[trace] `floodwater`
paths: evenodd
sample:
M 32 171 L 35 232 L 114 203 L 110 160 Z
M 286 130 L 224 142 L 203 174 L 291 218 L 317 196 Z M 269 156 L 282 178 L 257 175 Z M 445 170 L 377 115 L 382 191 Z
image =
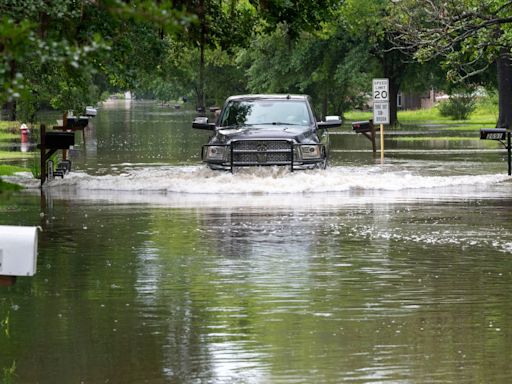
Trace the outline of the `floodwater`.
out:
M 474 140 L 478 132 L 439 133 L 439 138 L 393 134 L 387 136 L 385 161 L 372 157 L 369 141 L 349 131 L 332 135 L 331 167 L 324 171 L 293 172 L 271 168 L 224 173 L 212 172 L 200 164 L 199 149 L 209 133 L 191 130 L 192 114 L 148 103 L 120 102 L 103 105 L 86 134 L 85 141 L 72 151 L 73 173 L 49 183 L 42 196 L 28 174 L 10 178 L 28 187 L 24 192 L 3 196 L 0 205 L 0 224 L 40 226 L 38 268 L 35 277 L 20 277 L 12 288 L 0 287 L 0 383 L 488 383 L 511 383 L 512 375 L 512 182 L 506 174 L 505 152 L 497 143 Z

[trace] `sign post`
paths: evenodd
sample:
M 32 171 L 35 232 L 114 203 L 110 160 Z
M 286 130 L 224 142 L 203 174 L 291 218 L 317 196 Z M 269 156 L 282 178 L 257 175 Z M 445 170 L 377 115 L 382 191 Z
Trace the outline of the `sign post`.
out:
M 385 159 L 384 158 L 384 124 L 389 124 L 390 121 L 389 116 L 389 79 L 385 78 L 379 79 L 373 79 L 372 84 L 373 110 L 373 120 L 374 124 L 380 124 L 380 138 L 381 156 L 381 160 Z

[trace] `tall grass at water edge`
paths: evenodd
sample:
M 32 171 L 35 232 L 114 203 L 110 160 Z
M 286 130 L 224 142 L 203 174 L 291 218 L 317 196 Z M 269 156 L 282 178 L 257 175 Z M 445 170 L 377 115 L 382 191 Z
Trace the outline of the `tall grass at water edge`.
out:
M 0 121 L 0 141 L 12 140 L 20 137 L 20 126 L 19 122 L 7 121 Z
M 477 129 L 485 127 L 494 127 L 498 118 L 498 107 L 488 99 L 483 99 L 479 101 L 475 110 L 470 116 L 468 120 L 453 120 L 448 117 L 441 116 L 438 106 L 428 109 L 410 110 L 398 112 L 398 118 L 399 124 L 395 127 L 390 127 L 390 129 L 399 129 L 403 126 L 407 126 L 408 131 L 413 126 L 421 127 L 430 124 L 443 125 L 447 128 L 459 130 L 466 130 Z M 372 119 L 373 115 L 372 111 L 350 111 L 344 114 L 345 121 L 355 121 Z
M 3 191 L 10 191 L 19 190 L 23 188 L 20 186 L 4 182 L 1 177 L 4 176 L 8 176 L 13 175 L 18 172 L 23 172 L 30 171 L 27 169 L 22 167 L 14 166 L 10 165 L 0 164 L 0 193 Z

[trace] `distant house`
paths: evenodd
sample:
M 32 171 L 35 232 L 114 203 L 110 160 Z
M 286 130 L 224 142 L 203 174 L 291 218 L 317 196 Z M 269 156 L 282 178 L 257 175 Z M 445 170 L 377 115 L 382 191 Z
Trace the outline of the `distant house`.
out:
M 399 91 L 397 95 L 397 104 L 398 110 L 407 110 L 428 109 L 433 107 L 437 103 L 444 100 L 448 100 L 449 96 L 441 92 L 436 92 L 433 88 L 429 91 L 419 92 L 409 92 Z M 373 108 L 373 102 L 370 98 L 367 103 L 366 107 L 370 110 L 374 109 Z
M 438 102 L 447 98 L 447 97 L 444 93 L 436 92 L 433 88 L 429 91 L 423 92 L 422 93 L 418 92 L 407 92 L 399 91 L 397 98 L 397 106 L 399 110 L 405 110 L 426 109 L 431 108 Z

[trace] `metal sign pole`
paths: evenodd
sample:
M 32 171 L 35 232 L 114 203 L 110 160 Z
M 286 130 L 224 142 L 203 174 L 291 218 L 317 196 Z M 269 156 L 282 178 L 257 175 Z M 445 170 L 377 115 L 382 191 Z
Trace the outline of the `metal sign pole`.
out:
M 381 159 L 383 162 L 384 158 L 384 125 L 382 124 L 380 124 L 380 145 Z
M 40 184 L 40 188 L 42 188 L 46 180 L 46 147 L 45 143 L 46 131 L 46 127 L 43 123 L 40 126 L 40 176 L 41 180 Z

